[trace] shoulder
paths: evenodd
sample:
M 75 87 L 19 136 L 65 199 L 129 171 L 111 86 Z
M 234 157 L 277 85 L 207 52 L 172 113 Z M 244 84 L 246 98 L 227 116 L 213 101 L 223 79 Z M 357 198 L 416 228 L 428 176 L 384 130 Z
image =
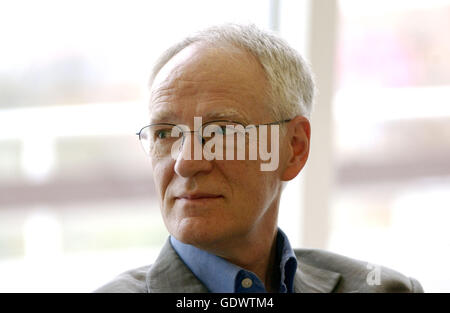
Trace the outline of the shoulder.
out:
M 354 259 L 341 255 L 327 251 L 316 249 L 296 249 L 295 252 L 299 262 L 299 267 L 303 263 L 329 271 L 335 272 L 341 275 L 339 282 L 333 292 L 423 292 L 423 288 L 417 280 L 406 276 L 392 269 L 375 264 Z
M 162 248 L 158 256 L 153 264 L 141 267 L 124 272 L 108 283 L 94 291 L 98 293 L 153 293 L 184 292 L 208 292 L 206 288 L 195 276 L 183 262 L 171 245 L 169 238 Z
M 107 283 L 98 289 L 94 290 L 94 293 L 147 293 L 148 289 L 146 281 L 147 274 L 152 266 L 151 265 L 140 267 L 135 269 L 129 270 L 119 275 L 111 281 Z

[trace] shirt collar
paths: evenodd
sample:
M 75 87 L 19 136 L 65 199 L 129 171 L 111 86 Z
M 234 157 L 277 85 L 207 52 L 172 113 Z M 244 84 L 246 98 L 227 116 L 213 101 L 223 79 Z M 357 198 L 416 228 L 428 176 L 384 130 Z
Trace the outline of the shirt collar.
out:
M 257 278 L 255 274 L 229 262 L 222 258 L 191 245 L 185 244 L 171 236 L 170 241 L 174 249 L 183 261 L 193 273 L 211 292 L 218 293 L 251 292 L 265 292 L 262 282 Z M 277 252 L 276 261 L 279 265 L 280 271 L 280 292 L 293 292 L 293 285 L 294 277 L 297 267 L 297 260 L 286 235 L 279 228 L 276 239 L 277 245 Z M 241 288 L 241 281 L 246 278 L 250 278 L 254 283 L 251 288 Z
M 278 228 L 277 239 L 277 260 L 279 260 L 280 268 L 280 292 L 285 292 L 292 293 L 293 291 L 294 277 L 296 272 L 297 266 L 297 259 L 293 249 L 292 248 L 286 235 L 282 230 Z M 282 291 L 284 287 L 287 290 Z

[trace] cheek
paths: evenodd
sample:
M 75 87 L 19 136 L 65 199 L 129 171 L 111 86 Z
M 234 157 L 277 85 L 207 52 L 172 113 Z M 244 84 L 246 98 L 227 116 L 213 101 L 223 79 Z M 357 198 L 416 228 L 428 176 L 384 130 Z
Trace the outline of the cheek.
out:
M 152 170 L 154 183 L 161 201 L 163 201 L 166 190 L 169 183 L 173 174 L 173 162 L 170 160 L 158 160 L 152 162 Z
M 171 167 L 171 163 L 163 160 L 153 161 L 152 164 L 153 178 L 155 186 L 157 192 L 158 200 L 160 208 L 161 215 L 165 224 L 167 229 L 172 233 L 171 230 L 174 229 L 175 217 L 171 216 L 173 212 L 172 210 L 168 209 L 172 204 L 166 202 L 169 200 L 166 198 L 167 190 L 173 176 L 173 163 Z
M 236 206 L 242 206 L 252 212 L 251 208 L 255 207 L 254 210 L 265 205 L 265 198 L 273 189 L 270 183 L 271 181 L 268 176 L 273 176 L 274 173 L 264 172 L 260 172 L 260 162 L 256 161 L 227 161 L 230 163 L 221 163 L 221 170 L 232 190 L 233 199 L 232 200 Z

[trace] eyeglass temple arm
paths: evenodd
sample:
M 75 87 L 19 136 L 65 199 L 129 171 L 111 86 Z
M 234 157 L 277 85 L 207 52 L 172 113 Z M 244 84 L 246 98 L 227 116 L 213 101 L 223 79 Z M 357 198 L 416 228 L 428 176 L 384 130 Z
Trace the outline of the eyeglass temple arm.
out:
M 260 124 L 261 125 L 272 125 L 284 123 L 289 122 L 293 119 L 291 118 L 292 119 L 287 119 L 279 121 L 271 122 L 272 123 Z

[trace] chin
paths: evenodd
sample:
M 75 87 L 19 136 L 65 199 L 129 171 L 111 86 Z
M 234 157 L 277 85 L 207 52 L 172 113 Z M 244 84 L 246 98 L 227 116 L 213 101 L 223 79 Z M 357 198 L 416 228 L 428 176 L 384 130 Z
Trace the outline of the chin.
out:
M 183 243 L 193 245 L 200 248 L 203 247 L 208 247 L 213 246 L 217 242 L 221 241 L 223 237 L 223 230 L 219 229 L 216 227 L 212 227 L 212 224 L 204 220 L 200 221 L 194 218 L 187 218 L 189 219 L 184 219 L 173 229 L 170 232 L 175 238 Z

